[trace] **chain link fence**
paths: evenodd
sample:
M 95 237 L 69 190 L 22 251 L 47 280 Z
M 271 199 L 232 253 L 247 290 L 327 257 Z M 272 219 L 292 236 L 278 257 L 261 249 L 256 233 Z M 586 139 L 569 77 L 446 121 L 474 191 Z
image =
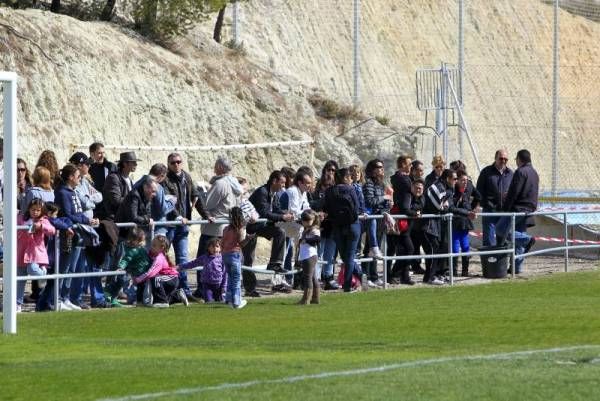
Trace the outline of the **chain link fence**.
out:
M 421 0 L 407 1 L 385 0 L 256 0 L 240 3 L 236 24 L 229 16 L 228 27 L 237 26 L 239 40 L 253 57 L 292 83 L 322 90 L 333 99 L 342 103 L 358 102 L 357 106 L 391 126 L 393 130 L 381 130 L 382 137 L 395 133 L 414 136 L 415 156 L 428 162 L 434 153 L 441 153 L 441 140 L 435 133 L 435 112 L 418 111 L 416 104 L 415 76 L 418 69 L 439 67 L 444 63 L 459 67 L 461 45 L 460 24 L 463 20 L 464 76 L 462 88 L 465 116 L 483 166 L 491 163 L 496 149 L 505 147 L 514 155 L 519 148 L 529 148 L 539 172 L 543 191 L 551 191 L 554 170 L 557 192 L 587 191 L 596 189 L 600 160 L 594 155 L 600 147 L 600 139 L 596 133 L 600 124 L 600 82 L 597 78 L 600 71 L 600 0 L 558 0 L 558 113 L 553 114 L 554 42 L 554 0 L 500 0 L 489 2 L 466 0 Z M 460 128 L 457 110 L 448 110 L 448 159 L 463 158 L 475 175 L 474 159 Z M 557 133 L 557 168 L 553 167 L 553 132 Z

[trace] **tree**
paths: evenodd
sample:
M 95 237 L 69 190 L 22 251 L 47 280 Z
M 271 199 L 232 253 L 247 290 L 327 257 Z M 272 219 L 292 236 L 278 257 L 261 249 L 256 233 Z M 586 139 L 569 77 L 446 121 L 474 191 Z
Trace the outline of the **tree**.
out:
M 160 41 L 164 41 L 185 34 L 197 23 L 209 17 L 209 13 L 219 10 L 227 4 L 229 0 L 129 0 L 136 27 L 139 31 L 148 36 Z
M 221 43 L 222 41 L 222 29 L 226 7 L 227 6 L 223 6 L 219 11 L 215 25 L 213 34 L 213 38 L 217 43 Z
M 60 9 L 61 4 L 61 0 L 52 0 L 51 4 L 50 9 L 51 12 L 58 13 Z
M 100 16 L 100 19 L 104 21 L 109 21 L 112 17 L 116 1 L 117 0 L 107 0 L 103 9 Z

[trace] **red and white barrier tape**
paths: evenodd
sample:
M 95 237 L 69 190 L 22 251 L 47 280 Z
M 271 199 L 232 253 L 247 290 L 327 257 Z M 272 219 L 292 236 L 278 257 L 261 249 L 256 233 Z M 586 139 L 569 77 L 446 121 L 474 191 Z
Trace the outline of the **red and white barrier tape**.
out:
M 544 207 L 536 210 L 539 211 L 567 211 L 588 210 L 599 210 L 600 212 L 600 205 L 586 206 L 578 205 L 576 206 L 570 206 Z
M 553 237 L 535 236 L 536 241 L 549 242 L 564 243 L 564 238 L 557 237 Z M 568 242 L 574 244 L 600 244 L 600 241 L 587 240 L 573 239 L 569 239 Z M 469 234 L 474 237 L 478 237 L 478 238 L 483 236 L 482 232 L 470 232 Z

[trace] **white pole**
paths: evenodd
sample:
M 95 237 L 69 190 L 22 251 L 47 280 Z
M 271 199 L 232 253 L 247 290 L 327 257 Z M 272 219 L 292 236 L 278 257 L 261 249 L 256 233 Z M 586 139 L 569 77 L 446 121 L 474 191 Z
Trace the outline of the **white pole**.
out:
M 552 126 L 552 184 L 552 196 L 557 197 L 558 175 L 558 142 L 559 104 L 559 0 L 554 0 L 554 26 L 553 61 L 553 103 Z
M 17 277 L 16 264 L 17 260 L 16 247 L 17 206 L 14 192 L 17 187 L 16 161 L 17 157 L 17 139 L 16 135 L 17 125 L 16 115 L 17 111 L 16 97 L 17 93 L 17 74 L 1 72 L 0 79 L 3 83 L 4 94 L 3 98 L 4 104 L 3 116 L 4 120 L 4 143 L 3 147 L 4 161 L 3 193 L 4 241 L 4 267 L 3 274 L 4 282 L 3 305 L 3 334 L 16 334 L 17 330 L 16 295 Z
M 240 26 L 239 16 L 240 6 L 239 1 L 235 1 L 233 4 L 233 41 L 236 46 L 240 43 Z
M 360 0 L 354 0 L 353 5 L 354 3 L 353 11 L 354 19 L 353 52 L 353 103 L 354 107 L 358 107 L 360 102 L 360 31 L 360 9 L 361 7 Z
M 459 98 L 462 107 L 464 105 L 464 101 L 463 97 L 464 93 L 463 89 L 464 83 L 464 12 L 464 0 L 459 0 L 459 25 L 458 40 L 459 44 L 458 53 L 458 66 L 459 72 L 458 80 L 459 89 L 458 87 Z M 459 152 L 459 160 L 464 160 L 464 139 L 462 127 L 463 127 L 463 122 L 461 118 L 459 118 L 458 136 Z

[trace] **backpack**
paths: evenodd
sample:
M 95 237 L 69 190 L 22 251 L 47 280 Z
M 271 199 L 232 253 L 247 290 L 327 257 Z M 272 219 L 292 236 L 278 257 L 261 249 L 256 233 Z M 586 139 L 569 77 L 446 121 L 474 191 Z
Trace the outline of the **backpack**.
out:
M 331 204 L 332 206 L 328 217 L 335 226 L 343 226 L 350 225 L 356 221 L 358 217 L 358 213 L 354 202 L 349 192 L 341 193 L 338 186 L 334 186 L 331 190 Z

